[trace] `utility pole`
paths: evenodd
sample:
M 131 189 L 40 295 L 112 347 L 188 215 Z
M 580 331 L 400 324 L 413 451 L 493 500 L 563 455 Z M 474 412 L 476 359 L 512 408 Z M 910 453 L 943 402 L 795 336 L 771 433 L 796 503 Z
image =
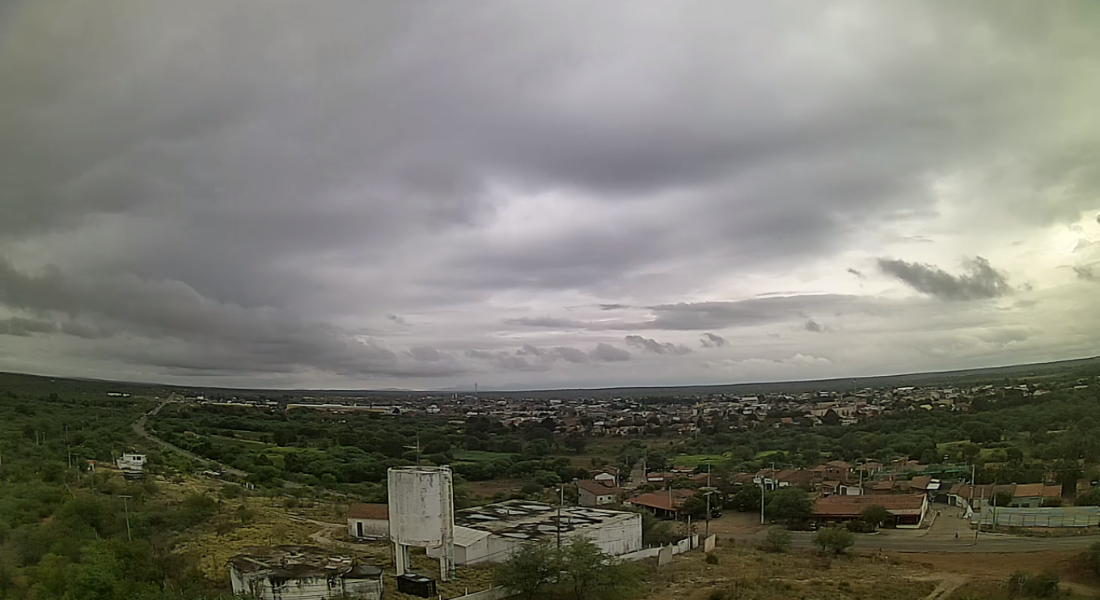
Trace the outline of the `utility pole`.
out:
M 562 547 L 561 530 L 562 508 L 564 503 L 564 484 L 559 488 L 560 494 L 560 500 L 557 513 L 556 527 L 557 533 L 557 546 L 559 550 Z
M 765 525 L 765 487 L 763 479 L 761 482 L 761 503 L 760 501 L 761 509 L 761 522 L 760 520 L 761 525 Z
M 123 500 L 124 504 L 125 520 L 126 520 L 128 541 L 132 541 L 132 538 L 130 524 L 128 513 L 128 500 L 132 496 L 124 495 L 118 496 Z

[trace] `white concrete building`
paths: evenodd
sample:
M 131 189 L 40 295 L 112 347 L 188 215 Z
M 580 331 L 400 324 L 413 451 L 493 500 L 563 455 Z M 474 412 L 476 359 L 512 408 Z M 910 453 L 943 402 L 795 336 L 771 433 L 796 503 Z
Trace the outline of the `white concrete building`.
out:
M 471 565 L 488 562 L 503 562 L 523 544 L 534 541 L 555 542 L 560 530 L 563 542 L 578 536 L 588 538 L 605 553 L 616 556 L 642 550 L 642 527 L 639 513 L 569 506 L 562 508 L 560 527 L 557 519 L 558 507 L 540 503 L 515 500 L 457 512 L 455 518 L 454 552 L 456 565 Z M 428 556 L 436 556 L 440 550 L 433 548 L 428 550 Z
M 347 520 L 349 536 L 357 539 L 380 540 L 390 540 L 389 527 L 388 504 L 375 504 L 353 503 L 349 508 Z
M 332 598 L 354 597 L 366 600 L 381 600 L 383 592 L 382 570 L 374 566 L 356 563 L 351 556 L 332 555 L 319 548 L 296 546 L 281 546 L 272 548 L 253 548 L 231 559 L 229 565 L 233 593 L 264 600 L 322 600 Z

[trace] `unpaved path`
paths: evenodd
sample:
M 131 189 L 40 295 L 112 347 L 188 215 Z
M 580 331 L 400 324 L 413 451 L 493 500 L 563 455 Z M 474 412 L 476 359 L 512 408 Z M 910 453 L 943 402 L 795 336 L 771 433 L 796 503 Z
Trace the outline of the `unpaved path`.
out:
M 938 573 L 927 577 L 911 578 L 914 581 L 938 581 L 940 582 L 935 589 L 926 596 L 923 600 L 944 600 L 949 597 L 960 587 L 969 581 L 969 577 L 963 575 L 951 573 Z

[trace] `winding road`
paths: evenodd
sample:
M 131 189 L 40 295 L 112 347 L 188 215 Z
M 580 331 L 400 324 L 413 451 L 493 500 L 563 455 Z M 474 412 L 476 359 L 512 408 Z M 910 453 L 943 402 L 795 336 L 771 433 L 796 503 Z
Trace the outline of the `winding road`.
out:
M 135 434 L 161 447 L 178 453 L 192 460 L 234 477 L 243 479 L 248 477 L 248 473 L 215 462 L 178 447 L 149 433 L 145 427 L 148 417 L 157 415 L 161 409 L 168 404 L 176 401 L 176 393 L 171 393 L 167 398 L 132 424 L 131 427 Z

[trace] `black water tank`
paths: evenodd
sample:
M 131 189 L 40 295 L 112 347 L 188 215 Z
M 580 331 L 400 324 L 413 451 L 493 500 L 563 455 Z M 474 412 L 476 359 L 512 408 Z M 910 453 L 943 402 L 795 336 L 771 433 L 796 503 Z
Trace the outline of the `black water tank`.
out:
M 435 580 L 416 574 L 406 574 L 397 577 L 397 586 L 398 592 L 425 598 L 433 597 L 437 596 Z

